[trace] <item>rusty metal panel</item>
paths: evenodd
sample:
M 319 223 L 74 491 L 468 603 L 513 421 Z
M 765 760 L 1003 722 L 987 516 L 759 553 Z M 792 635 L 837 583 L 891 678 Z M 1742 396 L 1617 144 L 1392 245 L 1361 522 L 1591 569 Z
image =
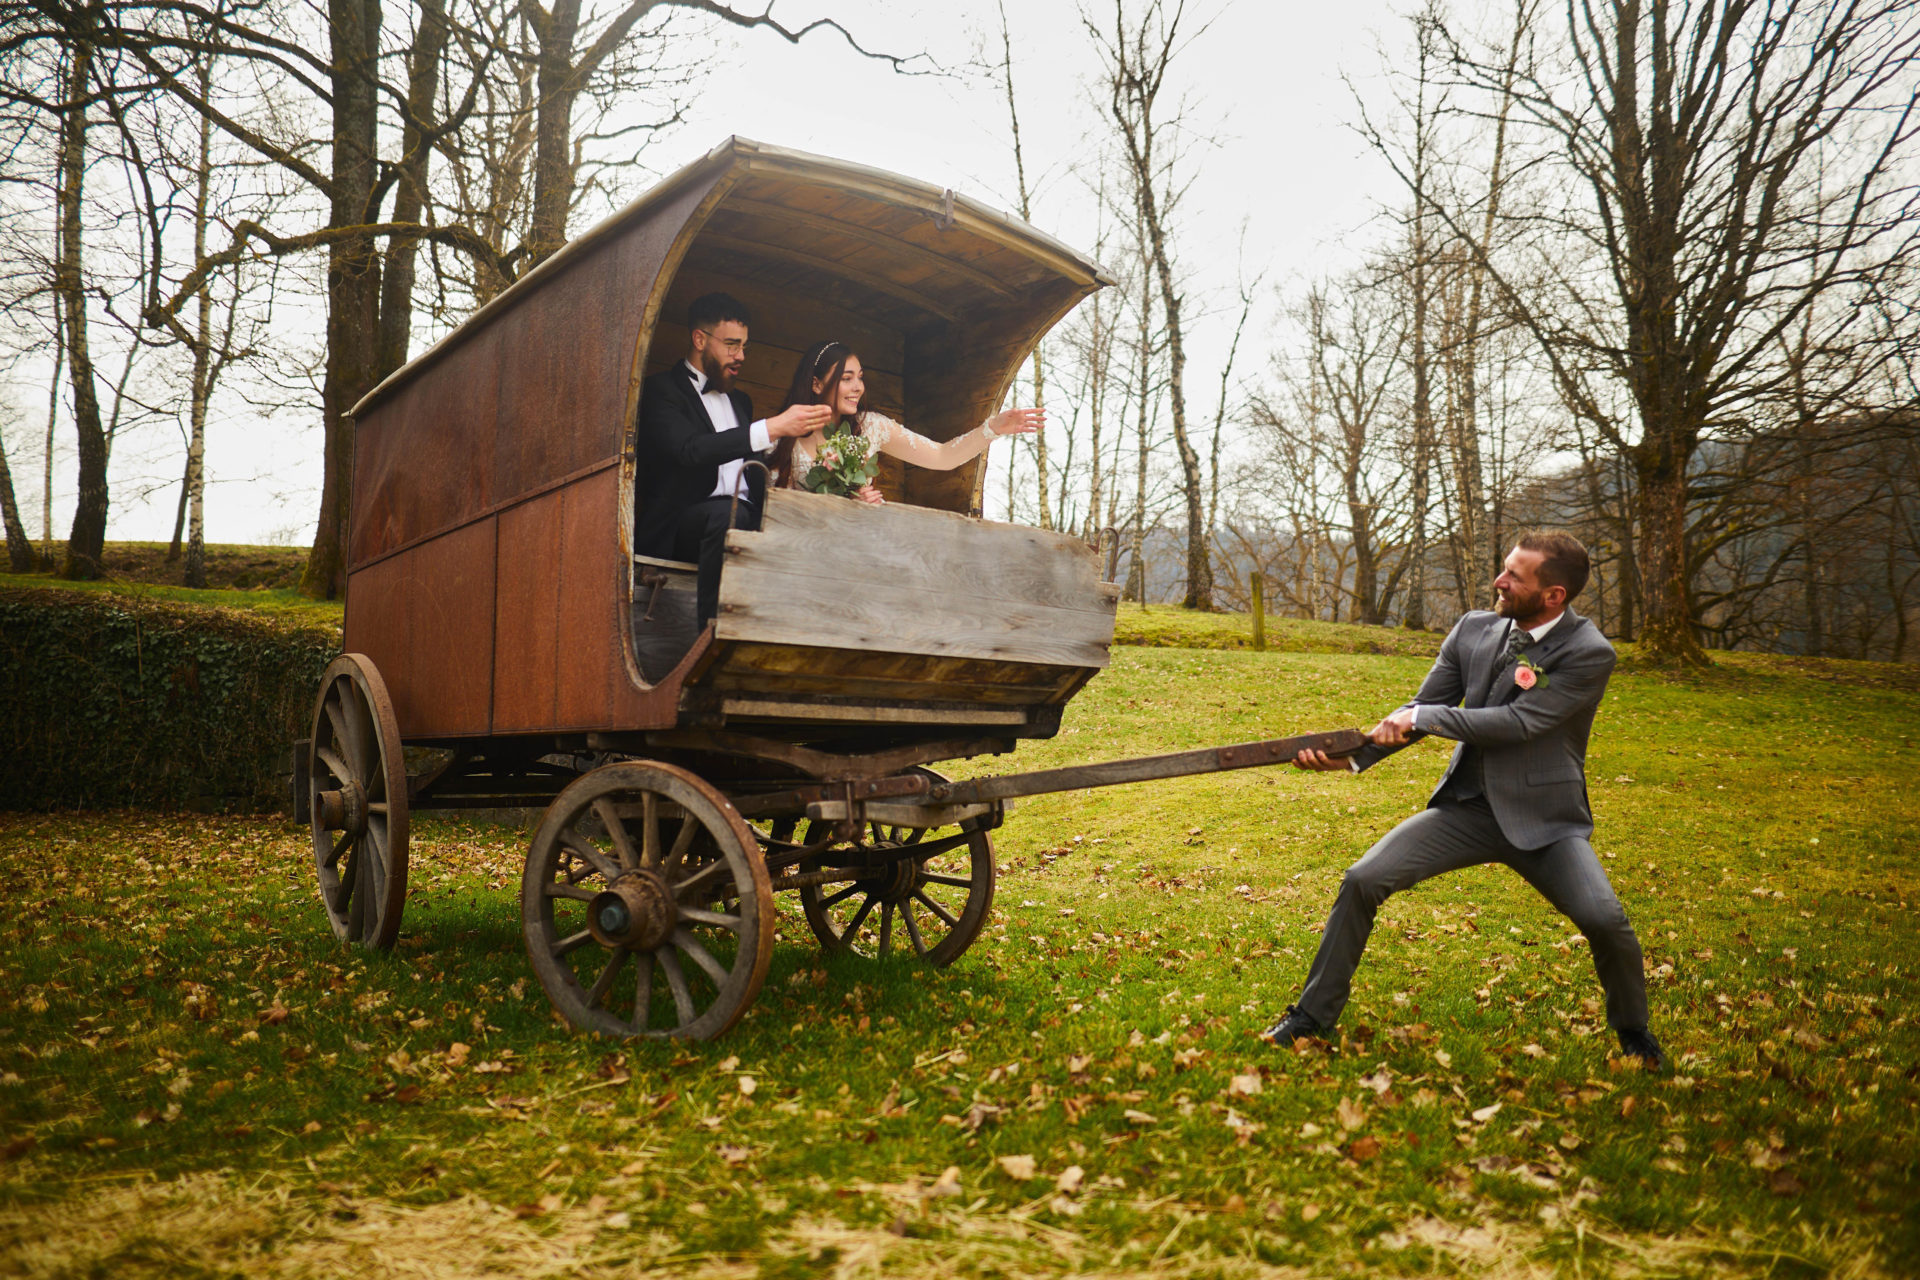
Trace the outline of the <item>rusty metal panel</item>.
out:
M 624 566 L 614 529 L 618 491 L 618 471 L 610 468 L 509 509 L 499 517 L 499 596 L 495 636 L 493 732 L 502 733 L 666 727 L 675 720 L 670 696 L 661 710 L 633 684 L 623 657 Z
M 484 735 L 488 732 L 494 663 L 492 622 L 495 603 L 495 527 L 491 519 L 467 526 L 349 574 L 344 648 L 371 657 L 390 692 L 402 738 Z
M 495 502 L 489 453 L 498 394 L 497 333 L 484 333 L 471 342 L 449 369 L 406 385 L 355 427 L 354 504 L 348 563 L 358 565 L 427 536 L 481 518 Z
M 628 409 L 628 393 L 643 314 L 657 275 L 674 242 L 707 190 L 704 184 L 685 193 L 645 222 L 630 226 L 499 317 L 499 396 L 493 444 L 497 489 L 504 501 L 587 467 L 620 454 Z

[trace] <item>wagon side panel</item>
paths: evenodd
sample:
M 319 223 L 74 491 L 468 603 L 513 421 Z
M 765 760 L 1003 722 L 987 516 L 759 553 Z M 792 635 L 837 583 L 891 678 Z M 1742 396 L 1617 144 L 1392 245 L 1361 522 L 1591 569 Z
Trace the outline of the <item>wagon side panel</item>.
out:
M 495 626 L 493 728 L 495 734 L 660 727 L 673 721 L 670 699 L 663 721 L 653 708 L 661 699 L 636 689 L 628 675 L 621 649 L 623 638 L 610 615 L 609 602 L 624 599 L 623 575 L 627 572 L 617 541 L 611 536 L 620 496 L 618 471 L 608 468 L 511 508 L 500 516 L 499 604 Z
M 450 532 L 349 574 L 346 649 L 369 656 L 387 683 L 401 735 L 408 738 L 472 736 L 488 733 L 494 666 L 492 622 L 495 596 L 495 522 L 489 518 Z
M 355 428 L 353 513 L 348 563 L 356 567 L 482 517 L 496 503 L 495 476 L 488 450 L 475 445 L 491 437 L 498 393 L 497 333 L 481 333 L 466 350 L 458 377 L 429 377 L 409 383 L 388 400 L 370 409 Z

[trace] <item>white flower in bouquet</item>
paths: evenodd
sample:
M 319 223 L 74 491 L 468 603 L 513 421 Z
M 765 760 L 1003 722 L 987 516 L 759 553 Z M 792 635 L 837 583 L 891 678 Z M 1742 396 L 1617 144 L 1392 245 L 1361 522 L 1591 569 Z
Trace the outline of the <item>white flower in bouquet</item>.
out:
M 803 486 L 810 491 L 848 497 L 872 481 L 878 470 L 877 461 L 871 458 L 871 441 L 843 427 L 828 437 L 816 453 L 813 464 L 803 479 Z

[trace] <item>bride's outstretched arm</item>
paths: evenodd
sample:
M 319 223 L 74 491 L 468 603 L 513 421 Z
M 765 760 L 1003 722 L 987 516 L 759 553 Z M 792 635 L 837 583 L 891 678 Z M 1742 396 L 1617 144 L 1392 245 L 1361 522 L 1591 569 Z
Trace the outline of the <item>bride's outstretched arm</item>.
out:
M 974 429 L 946 442 L 934 442 L 877 413 L 868 415 L 863 429 L 880 451 L 917 466 L 938 470 L 950 470 L 979 455 L 997 436 L 1033 433 L 1044 428 L 1045 409 L 1010 409 L 993 416 Z

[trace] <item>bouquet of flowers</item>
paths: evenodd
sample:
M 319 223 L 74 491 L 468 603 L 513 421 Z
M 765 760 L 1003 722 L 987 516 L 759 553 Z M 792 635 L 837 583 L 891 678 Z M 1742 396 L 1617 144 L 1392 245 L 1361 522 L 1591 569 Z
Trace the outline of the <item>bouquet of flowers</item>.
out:
M 878 470 L 878 462 L 871 457 L 871 444 L 867 438 L 844 428 L 828 436 L 816 454 L 812 466 L 802 480 L 804 487 L 811 492 L 848 496 L 872 481 Z

